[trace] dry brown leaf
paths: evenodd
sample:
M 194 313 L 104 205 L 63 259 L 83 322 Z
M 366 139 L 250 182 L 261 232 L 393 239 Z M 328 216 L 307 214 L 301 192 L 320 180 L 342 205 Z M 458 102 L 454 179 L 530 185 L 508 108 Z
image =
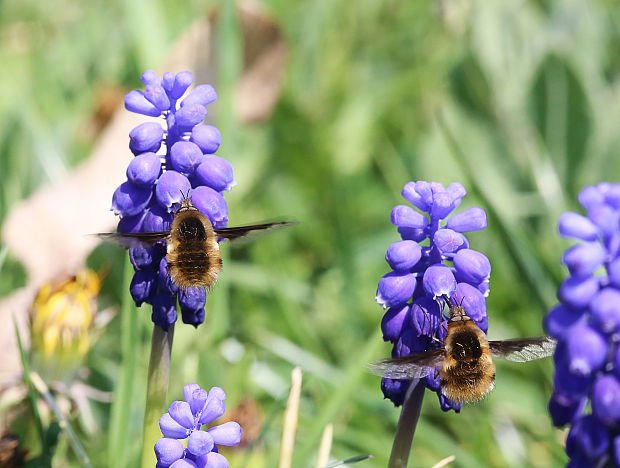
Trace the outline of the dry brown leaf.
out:
M 280 29 L 266 14 L 257 2 L 243 2 L 240 8 L 240 22 L 244 38 L 244 67 L 242 76 L 237 86 L 234 105 L 235 112 L 239 120 L 246 123 L 254 123 L 266 120 L 271 115 L 280 95 L 283 83 L 287 50 Z

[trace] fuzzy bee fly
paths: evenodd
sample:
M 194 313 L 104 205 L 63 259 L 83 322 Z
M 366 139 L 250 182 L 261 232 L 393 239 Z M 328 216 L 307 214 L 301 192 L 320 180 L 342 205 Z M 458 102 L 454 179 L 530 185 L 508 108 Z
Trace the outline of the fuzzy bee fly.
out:
M 294 222 L 284 221 L 235 227 L 219 228 L 214 229 L 209 219 L 194 206 L 189 196 L 185 196 L 172 222 L 170 230 L 158 232 L 142 233 L 100 233 L 95 235 L 102 239 L 117 243 L 127 248 L 152 245 L 160 241 L 166 241 L 167 245 L 166 257 L 169 273 L 172 279 L 180 288 L 185 289 L 189 287 L 205 287 L 209 288 L 215 283 L 222 268 L 222 259 L 219 247 L 218 238 L 233 240 L 248 238 L 249 234 L 256 232 L 264 232 L 297 224 Z
M 518 362 L 524 362 L 550 356 L 555 348 L 555 340 L 548 336 L 495 341 L 488 341 L 484 333 L 469 316 L 462 305 L 457 305 L 444 296 L 445 300 L 450 306 L 447 334 L 440 348 L 411 355 L 382 360 L 371 365 L 371 371 L 387 378 L 408 380 L 422 378 L 433 372 L 439 372 L 442 394 L 456 403 L 468 403 L 481 400 L 493 389 L 495 378 L 495 366 L 491 357 L 496 357 Z

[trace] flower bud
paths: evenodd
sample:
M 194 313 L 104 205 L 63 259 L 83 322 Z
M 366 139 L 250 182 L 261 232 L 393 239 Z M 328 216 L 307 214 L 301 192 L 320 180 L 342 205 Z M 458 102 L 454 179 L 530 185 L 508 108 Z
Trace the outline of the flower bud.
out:
M 160 124 L 153 122 L 145 122 L 137 126 L 129 132 L 130 140 L 130 148 L 134 154 L 138 154 L 146 152 L 156 152 L 159 150 L 164 135 L 164 131 Z
M 404 305 L 393 307 L 387 310 L 383 317 L 381 324 L 381 328 L 383 332 L 383 337 L 384 341 L 396 342 L 402 333 L 405 323 L 411 320 L 410 305 L 405 303 Z
M 600 243 L 592 242 L 587 242 L 569 248 L 564 254 L 562 259 L 563 263 L 567 266 L 572 276 L 587 276 L 593 273 L 597 268 L 603 264 L 607 256 L 606 250 Z
M 403 240 L 391 244 L 386 253 L 386 260 L 392 269 L 399 271 L 411 270 L 416 265 L 420 259 L 422 254 L 420 245 L 414 241 L 408 240 Z
M 230 446 L 238 444 L 241 439 L 241 426 L 236 422 L 230 421 L 223 424 L 208 429 L 208 433 L 212 436 L 213 440 L 216 444 Z
M 399 227 L 404 227 L 416 229 L 425 229 L 428 225 L 428 219 L 423 215 L 404 205 L 398 205 L 392 210 L 391 217 L 392 224 Z
M 126 181 L 117 188 L 113 195 L 112 202 L 112 209 L 114 214 L 124 216 L 132 216 L 137 215 L 145 209 L 151 199 L 153 193 L 152 189 L 138 186 Z
M 401 305 L 407 302 L 411 297 L 416 289 L 417 283 L 415 276 L 413 274 L 405 272 L 392 272 L 383 276 L 379 281 L 376 297 L 376 301 L 385 308 Z
M 191 185 L 188 179 L 182 174 L 172 170 L 170 170 L 163 173 L 158 182 L 155 189 L 155 195 L 158 203 L 169 211 L 171 211 L 174 204 L 180 204 L 186 195 L 191 190 Z
M 487 227 L 487 220 L 486 213 L 483 209 L 476 207 L 472 207 L 447 219 L 446 227 L 457 232 L 466 232 L 480 230 Z
M 151 152 L 147 152 L 135 156 L 129 164 L 126 173 L 128 180 L 138 186 L 149 188 L 157 181 L 161 171 L 161 162 L 159 156 Z
M 183 100 L 181 104 L 182 108 L 190 106 L 201 106 L 203 107 L 213 102 L 217 99 L 217 95 L 212 85 L 206 84 L 202 84 L 195 87 L 187 97 Z
M 196 430 L 189 435 L 188 441 L 187 448 L 190 453 L 195 456 L 200 456 L 205 455 L 213 449 L 214 445 L 214 439 L 210 433 L 200 430 Z
M 448 267 L 442 264 L 429 266 L 424 273 L 423 280 L 423 286 L 425 291 L 434 298 L 446 295 L 450 296 L 454 292 L 456 285 L 456 281 L 452 272 Z
M 620 383 L 616 377 L 612 375 L 603 375 L 596 379 L 593 387 L 592 396 L 592 408 L 594 416 L 603 424 L 610 427 L 614 427 L 620 419 Z
M 163 435 L 170 438 L 179 439 L 187 437 L 189 429 L 183 426 L 173 419 L 167 411 L 159 420 L 159 425 Z
M 197 105 L 188 105 L 180 108 L 175 114 L 175 123 L 179 128 L 184 129 L 190 129 L 203 121 L 207 113 L 205 106 Z
M 489 279 L 491 270 L 491 266 L 487 257 L 483 254 L 474 250 L 468 249 L 460 249 L 455 255 L 453 259 L 453 263 L 462 280 L 470 283 L 477 284 Z
M 167 331 L 170 325 L 177 321 L 177 315 L 176 308 L 172 295 L 161 293 L 154 296 L 153 303 L 152 319 L 153 323 Z
M 184 448 L 183 443 L 176 439 L 175 438 L 164 438 L 160 438 L 156 443 L 154 448 L 158 463 L 165 467 L 167 467 L 183 456 L 184 452 Z
M 204 124 L 199 124 L 194 127 L 191 132 L 190 141 L 196 144 L 201 149 L 204 154 L 212 154 L 217 151 L 222 142 L 222 137 L 220 132 L 216 127 Z
M 146 99 L 143 92 L 137 90 L 133 90 L 125 95 L 124 99 L 125 107 L 128 111 L 153 117 L 159 117 L 162 111 Z
M 201 186 L 195 189 L 192 195 L 192 201 L 195 207 L 202 213 L 208 217 L 214 228 L 218 228 L 225 227 L 228 221 L 227 212 L 227 205 L 222 195 L 209 187 Z
M 599 289 L 599 282 L 597 278 L 593 277 L 569 277 L 563 282 L 558 291 L 558 296 L 561 301 L 574 308 L 580 308 L 587 307 L 589 303 Z
M 187 141 L 178 141 L 171 147 L 170 155 L 172 166 L 177 172 L 187 176 L 194 173 L 203 160 L 203 155 L 199 147 L 194 143 Z
M 170 101 L 163 87 L 159 84 L 150 84 L 145 87 L 144 95 L 146 99 L 162 112 L 168 110 L 170 107 Z
M 171 98 L 175 99 L 179 99 L 186 91 L 189 87 L 193 81 L 193 76 L 191 72 L 187 71 L 183 71 L 178 73 L 177 73 L 175 77 L 169 93 Z
M 196 168 L 195 179 L 200 185 L 205 185 L 213 189 L 218 192 L 228 191 L 237 184 L 234 179 L 232 167 L 228 161 L 220 157 L 213 155 L 208 155 L 204 157 L 203 162 Z
M 433 237 L 433 241 L 435 245 L 440 251 L 443 254 L 447 254 L 456 252 L 461 249 L 468 247 L 468 242 L 465 236 L 450 229 L 444 228 L 437 230 Z
M 148 269 L 137 270 L 134 274 L 130 286 L 130 293 L 137 307 L 140 307 L 143 302 L 149 302 L 157 286 L 157 274 L 155 270 L 150 268 Z
M 571 238 L 580 239 L 586 241 L 595 241 L 598 237 L 598 231 L 595 225 L 586 217 L 572 212 L 566 212 L 561 215 L 559 219 L 559 232 L 562 236 Z

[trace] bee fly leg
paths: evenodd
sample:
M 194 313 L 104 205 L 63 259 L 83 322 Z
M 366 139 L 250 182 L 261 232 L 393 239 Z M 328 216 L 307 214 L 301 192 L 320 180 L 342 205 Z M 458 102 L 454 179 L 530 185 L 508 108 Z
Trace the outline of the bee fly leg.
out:
M 435 336 L 431 327 L 431 322 L 430 315 L 426 310 L 422 309 L 423 313 L 424 313 L 424 317 L 421 329 L 423 329 L 426 318 L 428 318 L 429 327 L 429 331 L 431 340 L 435 341 L 441 344 L 442 344 L 442 341 L 440 340 Z
M 423 330 L 426 318 L 428 315 L 428 314 L 423 308 L 422 310 L 424 314 L 423 321 L 421 326 L 421 330 Z M 430 327 L 430 318 L 429 320 L 429 329 Z

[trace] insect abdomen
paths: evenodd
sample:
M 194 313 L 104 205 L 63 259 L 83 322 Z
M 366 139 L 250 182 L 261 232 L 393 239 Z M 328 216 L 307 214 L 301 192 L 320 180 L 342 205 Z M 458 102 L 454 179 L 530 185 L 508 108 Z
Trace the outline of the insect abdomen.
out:
M 490 358 L 483 356 L 479 359 L 464 361 L 457 361 L 445 360 L 440 372 L 442 393 L 448 398 L 456 402 L 461 403 L 471 402 L 481 400 L 493 388 L 495 376 L 495 367 Z
M 455 322 L 449 326 L 449 335 L 446 339 L 446 357 L 440 371 L 442 393 L 451 400 L 461 403 L 471 402 L 480 400 L 493 388 L 495 376 L 495 367 L 492 361 L 487 340 L 483 332 L 471 321 Z
M 180 217 L 171 230 L 171 239 L 168 247 L 167 260 L 170 276 L 177 285 L 183 289 L 190 287 L 210 287 L 216 281 L 222 265 L 221 256 L 217 242 L 210 226 L 205 226 L 204 221 L 194 213 L 188 212 L 188 215 Z

